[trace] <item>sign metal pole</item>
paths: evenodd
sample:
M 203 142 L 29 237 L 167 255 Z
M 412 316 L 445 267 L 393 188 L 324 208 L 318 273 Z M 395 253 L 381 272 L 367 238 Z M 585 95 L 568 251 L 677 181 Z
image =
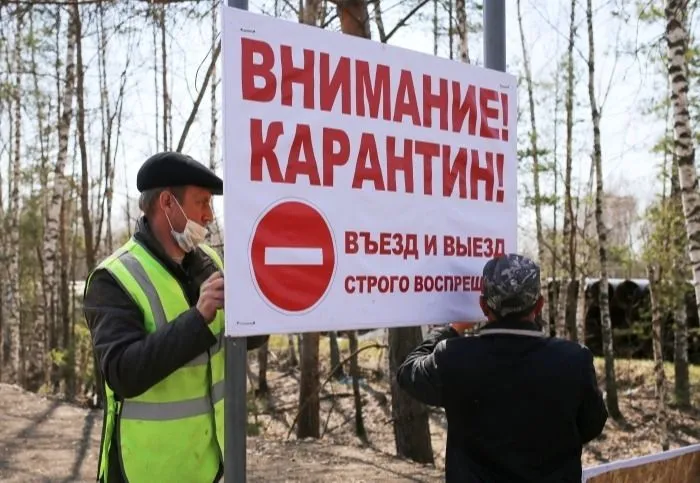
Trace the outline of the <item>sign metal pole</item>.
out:
M 234 483 L 246 483 L 246 477 L 247 415 L 247 375 L 246 371 L 247 357 L 247 341 L 245 337 L 232 337 L 226 336 L 225 342 L 225 432 L 224 481 Z M 227 6 L 244 10 L 248 10 L 248 0 L 227 0 Z
M 484 49 L 485 67 L 503 72 L 506 72 L 506 43 L 505 28 L 506 24 L 505 13 L 505 0 L 485 0 L 483 8 L 484 38 Z

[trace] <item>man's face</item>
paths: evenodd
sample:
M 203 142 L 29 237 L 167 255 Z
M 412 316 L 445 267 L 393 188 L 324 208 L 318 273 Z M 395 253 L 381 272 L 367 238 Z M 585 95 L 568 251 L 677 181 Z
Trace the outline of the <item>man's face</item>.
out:
M 184 191 L 182 201 L 179 203 L 182 210 L 178 207 L 177 199 L 171 195 L 169 206 L 167 211 L 174 229 L 181 232 L 183 231 L 188 218 L 189 219 L 205 227 L 213 221 L 213 212 L 211 204 L 212 196 L 209 190 L 200 187 L 192 186 L 187 186 Z

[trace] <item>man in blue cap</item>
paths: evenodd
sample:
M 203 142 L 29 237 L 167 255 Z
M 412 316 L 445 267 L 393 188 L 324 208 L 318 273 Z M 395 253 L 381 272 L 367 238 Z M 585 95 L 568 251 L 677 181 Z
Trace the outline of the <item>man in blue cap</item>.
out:
M 97 480 L 104 482 L 177 481 L 210 483 L 222 477 L 224 450 L 224 288 L 223 263 L 218 253 L 204 243 L 208 225 L 213 221 L 212 196 L 223 194 L 223 181 L 204 165 L 181 153 L 165 152 L 154 155 L 145 162 L 137 174 L 137 188 L 141 192 L 140 205 L 143 215 L 138 221 L 134 235 L 89 275 L 84 300 L 84 310 L 104 386 L 105 413 Z M 261 346 L 268 337 L 248 338 L 248 350 Z
M 598 387 L 592 352 L 578 343 L 545 336 L 535 321 L 544 304 L 540 291 L 540 269 L 534 262 L 515 253 L 488 260 L 483 270 L 483 281 L 480 305 L 489 322 L 472 337 L 461 337 L 474 323 L 454 323 L 432 332 L 421 345 L 408 355 L 397 372 L 398 386 L 426 404 L 445 408 L 448 425 L 446 456 L 446 481 L 451 482 L 539 482 L 580 482 L 582 446 L 601 434 L 608 416 L 602 395 Z

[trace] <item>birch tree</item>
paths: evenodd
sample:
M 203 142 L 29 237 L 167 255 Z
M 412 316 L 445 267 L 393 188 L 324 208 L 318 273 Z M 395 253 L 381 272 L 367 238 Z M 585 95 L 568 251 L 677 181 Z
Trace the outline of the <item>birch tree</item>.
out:
M 599 305 L 605 363 L 605 375 L 606 401 L 609 413 L 614 419 L 620 419 L 622 415 L 619 408 L 615 370 L 615 363 L 608 288 L 607 257 L 607 230 L 604 223 L 603 212 L 604 188 L 602 166 L 602 149 L 601 144 L 600 121 L 601 116 L 595 94 L 595 53 L 592 0 L 587 0 L 586 18 L 587 22 L 589 51 L 588 56 L 588 89 L 593 131 L 593 160 L 595 167 L 596 188 L 595 205 L 595 215 L 598 240 L 598 250 L 600 269 Z
M 674 157 L 678 172 L 680 195 L 684 215 L 689 257 L 692 269 L 696 300 L 700 301 L 700 196 L 695 165 L 694 137 L 689 113 L 687 56 L 689 39 L 687 30 L 688 8 L 688 0 L 667 0 L 665 6 L 667 54 L 667 72 L 671 85 L 671 99 L 673 107 L 674 142 Z M 690 405 L 687 342 L 687 323 L 684 316 L 676 322 L 676 330 L 680 339 L 677 343 L 675 358 L 676 368 L 676 396 L 678 405 L 686 407 Z M 700 302 L 698 308 L 700 315 Z
M 517 0 L 517 14 L 523 60 L 529 112 L 530 130 L 529 134 L 530 146 L 530 154 L 533 164 L 532 170 L 533 177 L 535 215 L 537 247 L 538 260 L 540 264 L 544 262 L 544 246 L 542 224 L 541 202 L 540 189 L 540 166 L 538 144 L 538 134 L 536 124 L 536 115 L 533 82 L 530 67 L 529 57 L 522 20 L 521 7 L 521 1 Z
M 75 49 L 77 41 L 79 16 L 77 4 L 69 18 L 68 39 L 66 50 L 65 73 L 65 83 L 61 99 L 62 107 L 58 125 L 58 148 L 56 164 L 48 183 L 51 191 L 51 196 L 48 203 L 43 240 L 43 265 L 46 276 L 46 282 L 45 291 L 49 309 L 47 322 L 35 322 L 50 328 L 53 333 L 57 332 L 59 293 L 59 269 L 58 250 L 60 234 L 60 222 L 61 208 L 68 185 L 64 173 L 68 155 L 68 144 L 73 113 L 73 104 L 75 92 Z
M 22 60 L 22 43 L 24 23 L 24 14 L 19 8 L 16 14 L 16 28 L 13 60 L 14 80 L 12 102 L 12 135 L 12 156 L 11 183 L 8 215 L 10 219 L 9 228 L 9 254 L 7 268 L 9 282 L 6 286 L 5 311 L 10 341 L 10 360 L 8 380 L 15 383 L 21 383 L 23 376 L 21 355 L 20 320 L 21 295 L 19 282 L 20 246 L 20 202 L 19 187 L 21 179 L 22 139 Z

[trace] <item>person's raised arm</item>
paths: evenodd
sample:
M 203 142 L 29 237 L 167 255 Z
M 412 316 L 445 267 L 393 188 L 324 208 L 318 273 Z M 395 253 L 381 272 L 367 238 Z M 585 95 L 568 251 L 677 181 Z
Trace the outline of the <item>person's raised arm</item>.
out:
M 217 340 L 209 328 L 205 316 L 195 306 L 184 312 L 174 320 L 152 333 L 147 333 L 144 326 L 143 314 L 139 308 L 108 272 L 99 269 L 93 276 L 85 296 L 84 313 L 91 333 L 95 355 L 101 371 L 112 390 L 122 397 L 129 398 L 138 396 L 211 347 Z
M 458 337 L 464 332 L 465 324 L 453 324 L 450 326 L 432 331 L 421 344 L 408 354 L 404 361 L 397 370 L 397 381 L 399 386 L 414 398 L 428 405 L 443 406 L 443 382 L 441 374 L 443 354 L 446 346 L 446 339 Z

